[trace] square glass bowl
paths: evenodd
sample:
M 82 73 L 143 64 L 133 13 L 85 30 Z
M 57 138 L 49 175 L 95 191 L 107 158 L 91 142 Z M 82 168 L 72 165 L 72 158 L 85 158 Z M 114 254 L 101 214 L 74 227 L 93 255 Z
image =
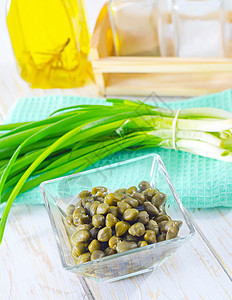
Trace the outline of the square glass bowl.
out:
M 53 230 L 62 264 L 65 270 L 69 270 L 86 277 L 94 279 L 98 281 L 113 281 L 144 273 L 153 270 L 172 254 L 195 233 L 192 223 L 173 186 L 167 172 L 159 155 L 153 154 L 149 154 L 144 156 L 94 169 L 44 182 L 40 186 L 42 192 Z M 78 201 L 77 197 L 78 193 L 85 189 L 91 190 L 94 186 L 106 186 L 110 192 L 120 188 L 136 186 L 143 180 L 149 181 L 152 186 L 167 194 L 166 211 L 169 216 L 175 220 L 181 220 L 183 224 L 176 238 L 121 253 L 116 254 L 82 264 L 76 265 L 71 253 L 71 245 L 69 241 L 69 233 L 64 223 L 64 217 L 61 212 L 70 204 L 74 204 Z

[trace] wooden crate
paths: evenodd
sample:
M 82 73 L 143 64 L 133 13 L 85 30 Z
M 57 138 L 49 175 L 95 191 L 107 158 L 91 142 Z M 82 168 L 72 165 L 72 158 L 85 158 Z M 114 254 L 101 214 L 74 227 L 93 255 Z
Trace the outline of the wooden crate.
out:
M 165 96 L 191 96 L 212 93 L 232 88 L 232 58 L 189 58 L 167 57 L 131 57 L 115 56 L 113 37 L 108 12 L 108 5 L 106 4 L 102 9 L 98 18 L 94 31 L 91 43 L 90 55 L 95 76 L 95 80 L 101 94 L 104 95 L 130 95 L 147 96 L 155 92 L 160 95 Z

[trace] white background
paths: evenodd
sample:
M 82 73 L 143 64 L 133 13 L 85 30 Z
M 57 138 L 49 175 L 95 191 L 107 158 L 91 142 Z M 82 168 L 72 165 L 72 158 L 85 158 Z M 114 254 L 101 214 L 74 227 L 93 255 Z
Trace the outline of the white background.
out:
M 10 64 L 15 63 L 14 60 L 13 52 L 11 46 L 6 24 L 6 4 L 7 0 L 0 0 L 0 65 L 3 64 Z M 89 26 L 91 33 L 93 30 L 94 26 L 97 17 L 101 8 L 106 1 L 107 0 L 85 0 L 86 10 Z

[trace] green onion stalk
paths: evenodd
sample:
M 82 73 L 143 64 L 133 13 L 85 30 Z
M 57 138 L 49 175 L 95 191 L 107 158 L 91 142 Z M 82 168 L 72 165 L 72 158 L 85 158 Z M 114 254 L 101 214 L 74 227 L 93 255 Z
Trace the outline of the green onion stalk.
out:
M 148 147 L 162 147 L 168 149 L 174 149 L 225 161 L 232 162 L 232 113 L 223 110 L 212 108 L 189 108 L 178 111 L 178 118 L 176 117 L 177 111 L 146 104 L 140 101 L 135 101 L 115 99 L 108 99 L 104 105 L 80 105 L 69 107 L 55 111 L 46 120 L 0 125 L 0 204 L 6 202 L 0 224 L 0 244 L 2 241 L 6 222 L 12 205 L 17 195 L 38 186 L 41 182 L 61 176 L 70 172 L 75 173 L 82 171 L 96 162 L 109 155 L 124 149 L 132 150 Z

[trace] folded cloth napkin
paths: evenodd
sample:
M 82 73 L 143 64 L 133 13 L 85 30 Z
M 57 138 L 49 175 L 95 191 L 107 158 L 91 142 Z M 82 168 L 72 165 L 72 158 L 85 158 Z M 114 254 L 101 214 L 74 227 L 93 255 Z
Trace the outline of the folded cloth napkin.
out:
M 150 148 L 134 151 L 121 151 L 106 158 L 92 165 L 91 168 L 97 167 L 154 152 L 160 155 L 167 169 L 176 190 L 185 207 L 198 208 L 204 208 L 220 206 L 232 207 L 232 164 L 179 151 L 161 149 L 157 148 Z M 47 117 L 52 112 L 57 109 L 73 105 L 82 104 L 104 104 L 104 99 L 76 97 L 77 96 L 43 96 L 45 97 L 27 98 L 19 99 L 6 117 L 4 123 L 10 123 L 24 121 L 39 120 Z M 193 107 L 211 107 L 220 108 L 232 112 L 232 92 L 229 90 L 221 93 L 194 98 L 189 100 L 184 100 L 165 103 L 156 101 L 156 105 L 167 106 L 171 109 L 181 109 Z M 26 204 L 44 204 L 39 188 L 37 187 L 16 197 L 15 203 Z

